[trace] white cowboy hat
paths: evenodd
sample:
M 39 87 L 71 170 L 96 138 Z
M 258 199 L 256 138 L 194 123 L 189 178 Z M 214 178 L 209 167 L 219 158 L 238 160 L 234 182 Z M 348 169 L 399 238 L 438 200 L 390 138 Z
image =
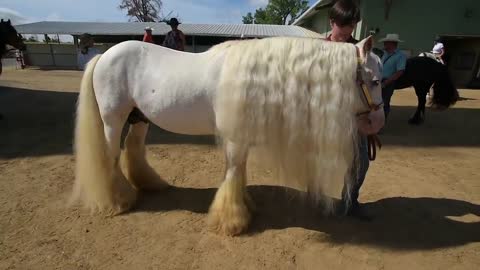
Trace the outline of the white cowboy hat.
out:
M 146 29 L 144 30 L 148 31 L 152 31 L 155 30 L 151 27 L 148 26 L 144 28 Z
M 385 38 L 379 40 L 379 42 L 403 42 L 403 40 L 400 40 L 399 35 L 397 34 L 387 34 Z

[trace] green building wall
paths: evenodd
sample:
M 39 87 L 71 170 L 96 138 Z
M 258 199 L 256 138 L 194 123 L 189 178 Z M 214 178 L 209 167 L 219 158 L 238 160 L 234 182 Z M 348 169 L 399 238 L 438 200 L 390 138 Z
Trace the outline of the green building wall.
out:
M 409 51 L 414 55 L 424 51 L 428 51 L 432 49 L 434 40 L 437 36 L 464 35 L 480 35 L 480 0 L 393 0 L 388 19 L 385 18 L 385 0 L 363 0 L 361 4 L 363 21 L 360 30 L 362 37 L 366 36 L 369 30 L 379 28 L 379 37 L 383 37 L 388 33 L 398 33 L 404 42 L 399 46 L 403 49 Z M 381 47 L 381 43 L 377 46 Z
M 424 51 L 428 51 L 432 49 L 434 40 L 437 36 L 448 35 L 475 35 L 480 36 L 480 0 L 393 0 L 388 19 L 385 18 L 385 0 L 361 0 L 362 20 L 358 25 L 354 34 L 354 38 L 361 39 L 367 36 L 370 30 L 378 28 L 380 31 L 377 38 L 378 39 L 384 36 L 388 33 L 397 33 L 405 42 L 401 44 L 401 48 L 410 52 L 414 55 Z M 326 6 L 321 9 L 313 16 L 300 25 L 306 28 L 326 36 L 330 29 L 328 21 L 328 10 L 331 6 Z M 382 44 L 377 44 L 377 47 L 382 47 Z
M 393 0 L 387 19 L 385 5 L 387 0 L 360 0 L 362 20 L 358 23 L 353 35 L 356 39 L 360 40 L 368 36 L 370 31 L 378 29 L 375 47 L 382 49 L 384 45 L 377 41 L 389 33 L 397 33 L 403 41 L 398 47 L 409 56 L 415 56 L 424 51 L 430 51 L 433 47 L 436 37 L 443 37 L 446 48 L 447 63 L 456 85 L 463 87 L 480 87 L 480 0 Z M 328 19 L 328 11 L 331 4 L 318 9 L 314 15 L 301 21 L 298 25 L 321 34 L 326 37 L 331 30 Z

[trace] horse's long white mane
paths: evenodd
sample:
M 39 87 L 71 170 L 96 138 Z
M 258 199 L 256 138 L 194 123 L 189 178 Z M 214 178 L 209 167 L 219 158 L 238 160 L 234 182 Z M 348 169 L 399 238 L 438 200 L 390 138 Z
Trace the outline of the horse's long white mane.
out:
M 345 181 L 354 180 L 355 172 L 351 169 L 357 153 L 357 128 L 354 114 L 359 111 L 362 105 L 356 82 L 357 55 L 355 45 L 329 42 L 316 39 L 300 38 L 269 38 L 269 39 L 227 42 L 211 50 L 225 50 L 225 59 L 220 79 L 219 89 L 215 98 L 215 107 L 217 127 L 221 136 L 243 144 L 263 146 L 257 153 L 273 168 L 278 169 L 276 176 L 285 184 L 311 193 L 316 198 L 326 199 L 326 210 L 332 210 L 331 196 L 338 197 Z

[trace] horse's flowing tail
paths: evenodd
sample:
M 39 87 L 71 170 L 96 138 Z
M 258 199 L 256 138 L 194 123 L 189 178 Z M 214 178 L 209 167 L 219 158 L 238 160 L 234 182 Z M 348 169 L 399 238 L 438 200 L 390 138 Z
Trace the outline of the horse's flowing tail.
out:
M 76 157 L 75 180 L 72 201 L 82 200 L 83 204 L 93 210 L 104 210 L 109 208 L 113 205 L 112 190 L 114 175 L 115 174 L 113 158 L 109 156 L 104 130 L 104 124 L 101 117 L 93 86 L 93 72 L 100 55 L 93 58 L 87 65 L 82 80 L 77 108 L 75 132 L 74 152 Z
M 459 99 L 459 95 L 458 91 L 453 82 L 446 66 L 439 64 L 440 65 L 438 74 L 436 74 L 436 81 L 434 82 L 433 89 L 434 93 L 433 98 L 433 105 L 440 108 L 448 108 L 456 103 Z
M 336 44 L 310 39 L 290 39 L 286 38 L 244 42 L 228 48 L 217 95 L 215 101 L 216 123 L 221 136 L 237 143 L 262 146 L 255 153 L 276 171 L 275 177 L 284 184 L 306 191 L 325 204 L 327 213 L 333 210 L 333 197 L 339 197 L 345 182 L 348 189 L 355 178 L 354 164 L 357 148 L 357 131 L 355 114 L 360 108 L 361 102 L 355 79 L 357 63 L 356 49 L 350 44 Z

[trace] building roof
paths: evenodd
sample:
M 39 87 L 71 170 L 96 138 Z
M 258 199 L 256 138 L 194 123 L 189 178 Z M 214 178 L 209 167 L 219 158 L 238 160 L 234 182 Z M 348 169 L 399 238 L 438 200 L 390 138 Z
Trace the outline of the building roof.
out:
M 44 21 L 40 22 L 18 25 L 14 26 L 19 34 L 56 34 L 79 35 L 86 33 L 94 35 L 143 35 L 145 27 L 153 27 L 153 35 L 164 35 L 171 30 L 170 26 L 165 23 L 141 22 L 69 22 L 63 21 L 59 22 L 53 21 Z M 237 24 L 181 24 L 179 27 L 186 35 L 195 36 L 249 37 L 257 37 L 286 36 L 303 37 L 320 37 L 320 35 L 314 32 L 298 26 L 288 25 Z
M 318 10 L 333 3 L 333 0 L 319 0 L 315 3 L 308 9 L 299 17 L 294 21 L 293 25 L 297 26 L 301 24 L 305 19 L 307 19 L 315 14 L 317 10 Z

